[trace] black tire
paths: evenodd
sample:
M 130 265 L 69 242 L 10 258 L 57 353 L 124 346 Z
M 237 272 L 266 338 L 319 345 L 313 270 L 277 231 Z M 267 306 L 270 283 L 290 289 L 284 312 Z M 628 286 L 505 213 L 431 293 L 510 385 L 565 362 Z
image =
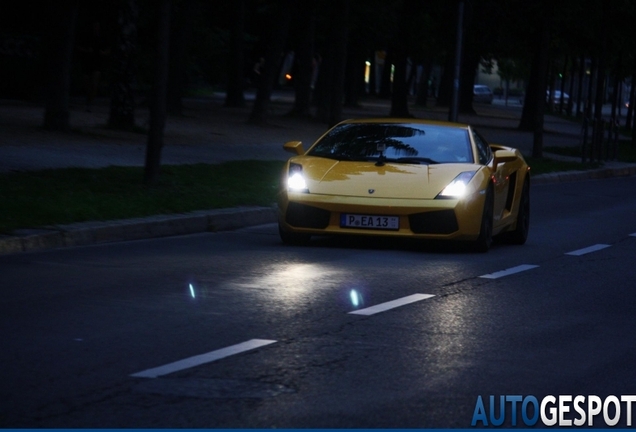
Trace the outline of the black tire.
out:
M 311 235 L 307 234 L 296 233 L 285 231 L 279 223 L 279 234 L 281 239 L 284 244 L 298 246 L 307 245 L 311 239 Z
M 511 244 L 522 245 L 526 242 L 529 230 L 530 218 L 530 191 L 528 178 L 526 179 L 523 186 L 522 193 L 520 198 L 518 215 L 517 216 L 516 226 L 514 230 L 506 233 L 506 241 Z
M 488 251 L 492 245 L 493 239 L 492 233 L 493 229 L 493 217 L 494 197 L 492 187 L 489 187 L 486 192 L 486 197 L 485 197 L 479 236 L 473 243 L 473 248 L 476 252 L 480 252 L 484 253 Z

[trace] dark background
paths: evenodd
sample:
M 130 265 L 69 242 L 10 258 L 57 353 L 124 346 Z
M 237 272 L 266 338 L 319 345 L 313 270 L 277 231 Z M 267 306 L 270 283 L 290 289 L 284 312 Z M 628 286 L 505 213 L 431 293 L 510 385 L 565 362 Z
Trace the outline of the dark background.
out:
M 245 106 L 245 91 L 256 92 L 248 121 L 258 124 L 266 123 L 271 91 L 281 88 L 294 92 L 295 102 L 290 114 L 332 125 L 342 119 L 342 106 L 355 106 L 372 97 L 391 99 L 390 116 L 410 117 L 409 103 L 454 107 L 453 91 L 459 16 L 462 22 L 458 112 L 473 113 L 472 88 L 478 69 L 491 70 L 496 61 L 502 86 L 493 90 L 524 99 L 519 129 L 536 132 L 533 156 L 542 157 L 543 112 L 556 111 L 575 117 L 601 120 L 603 104 L 611 103 L 614 119 L 617 108 L 635 97 L 631 83 L 636 72 L 636 40 L 633 36 L 636 3 L 628 0 L 611 1 L 439 0 L 420 1 L 356 0 L 309 2 L 250 0 L 226 1 L 178 0 L 55 1 L 47 4 L 34 1 L 7 3 L 0 17 L 0 97 L 45 102 L 44 127 L 56 130 L 69 130 L 68 95 L 83 95 L 84 73 L 79 50 L 94 20 L 100 21 L 109 50 L 104 62 L 98 95 L 110 98 L 111 108 L 108 122 L 112 127 L 129 128 L 134 125 L 134 108 L 145 103 L 151 107 L 150 144 L 160 148 L 164 115 L 180 115 L 184 96 L 204 96 L 214 90 L 226 91 L 226 107 Z M 291 79 L 279 81 L 287 55 L 294 52 Z M 546 94 L 559 89 L 572 97 L 546 105 Z M 631 102 L 623 125 L 631 132 L 633 119 Z M 370 62 L 371 80 L 379 85 L 365 85 L 365 62 Z M 391 67 L 375 68 L 378 52 Z M 254 65 L 264 59 L 260 75 L 254 74 Z

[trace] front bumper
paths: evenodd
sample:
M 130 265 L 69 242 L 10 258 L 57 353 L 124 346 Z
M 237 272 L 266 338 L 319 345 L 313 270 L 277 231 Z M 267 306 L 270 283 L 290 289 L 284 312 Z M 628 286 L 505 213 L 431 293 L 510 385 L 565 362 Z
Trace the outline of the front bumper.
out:
M 338 234 L 407 237 L 426 239 L 475 240 L 479 234 L 485 194 L 484 190 L 460 199 L 400 199 L 356 197 L 284 192 L 279 196 L 278 218 L 281 229 L 290 232 L 317 235 L 334 235 Z M 399 216 L 399 230 L 389 230 L 341 227 L 341 214 L 349 214 L 391 216 Z

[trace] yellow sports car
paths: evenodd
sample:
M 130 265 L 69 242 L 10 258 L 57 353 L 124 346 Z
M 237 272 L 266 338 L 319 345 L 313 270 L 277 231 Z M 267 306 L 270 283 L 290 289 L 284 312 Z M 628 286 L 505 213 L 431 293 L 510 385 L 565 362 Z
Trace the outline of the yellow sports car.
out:
M 286 142 L 284 149 L 294 153 L 284 168 L 278 199 L 279 232 L 283 243 L 300 244 L 308 242 L 312 235 L 335 235 L 339 234 L 406 237 L 425 239 L 469 241 L 477 251 L 487 252 L 495 235 L 514 244 L 524 244 L 528 235 L 530 210 L 529 167 L 517 149 L 487 143 L 470 125 L 412 119 L 360 119 L 341 122 L 328 131 L 306 151 L 298 141 Z

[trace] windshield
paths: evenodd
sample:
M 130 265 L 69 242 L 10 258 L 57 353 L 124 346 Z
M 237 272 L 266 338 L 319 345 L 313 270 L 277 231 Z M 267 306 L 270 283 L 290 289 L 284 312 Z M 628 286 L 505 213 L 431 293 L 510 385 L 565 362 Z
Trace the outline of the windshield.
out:
M 337 126 L 326 135 L 309 151 L 309 155 L 340 160 L 369 161 L 377 160 L 382 157 L 385 162 L 418 163 L 473 163 L 473 157 L 467 129 L 436 125 L 431 125 L 412 123 L 351 123 Z

